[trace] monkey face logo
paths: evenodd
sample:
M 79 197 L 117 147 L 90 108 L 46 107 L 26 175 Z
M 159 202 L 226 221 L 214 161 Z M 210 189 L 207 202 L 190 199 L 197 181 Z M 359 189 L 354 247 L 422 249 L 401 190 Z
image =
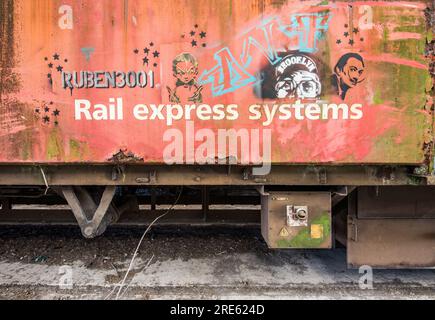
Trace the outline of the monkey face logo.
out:
M 321 93 L 322 86 L 317 72 L 317 68 L 315 63 L 312 59 L 305 55 L 299 54 L 294 54 L 285 57 L 276 69 L 277 81 L 275 87 L 276 97 L 281 99 L 295 97 L 302 99 L 307 98 L 313 99 L 319 97 Z

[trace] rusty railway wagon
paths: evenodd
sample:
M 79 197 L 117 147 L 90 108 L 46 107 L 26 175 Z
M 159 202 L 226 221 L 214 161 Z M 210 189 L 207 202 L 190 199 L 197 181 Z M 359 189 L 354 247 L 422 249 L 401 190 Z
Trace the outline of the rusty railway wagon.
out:
M 434 108 L 434 1 L 321 1 L 257 0 L 118 0 L 104 1 L 82 0 L 1 0 L 0 5 L 0 224 L 61 224 L 78 223 L 84 236 L 90 239 L 101 235 L 110 224 L 147 225 L 166 212 L 158 223 L 208 224 L 261 224 L 263 236 L 270 248 L 283 249 L 316 248 L 330 249 L 337 245 L 346 245 L 348 266 L 399 267 L 435 267 Z

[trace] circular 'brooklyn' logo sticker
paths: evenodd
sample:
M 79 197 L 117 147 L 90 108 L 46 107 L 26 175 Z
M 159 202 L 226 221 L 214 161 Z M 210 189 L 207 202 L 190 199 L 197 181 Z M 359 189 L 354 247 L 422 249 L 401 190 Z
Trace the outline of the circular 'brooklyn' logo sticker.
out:
M 319 79 L 317 66 L 313 59 L 303 54 L 296 53 L 287 56 L 283 58 L 276 68 L 276 83 L 275 87 L 276 97 L 281 99 L 294 97 L 302 99 L 307 98 L 317 98 L 320 96 L 322 87 Z

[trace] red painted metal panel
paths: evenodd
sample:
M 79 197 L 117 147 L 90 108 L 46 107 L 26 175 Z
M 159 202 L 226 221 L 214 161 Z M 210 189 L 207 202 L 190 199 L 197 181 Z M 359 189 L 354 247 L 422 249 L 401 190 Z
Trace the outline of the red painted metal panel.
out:
M 425 147 L 432 144 L 432 99 L 428 93 L 432 83 L 424 53 L 425 43 L 433 34 L 426 27 L 424 11 L 428 3 L 423 1 L 403 2 L 362 1 L 358 2 L 250 0 L 212 0 L 154 1 L 124 0 L 104 1 L 82 0 L 3 0 L 1 6 L 0 161 L 4 163 L 39 162 L 45 163 L 82 162 L 99 163 L 120 160 L 151 163 L 171 162 L 213 162 L 220 158 L 237 158 L 240 163 L 260 162 L 270 146 L 272 163 L 362 163 L 418 164 L 425 161 Z M 225 135 L 240 137 L 241 145 L 230 150 L 223 146 Z

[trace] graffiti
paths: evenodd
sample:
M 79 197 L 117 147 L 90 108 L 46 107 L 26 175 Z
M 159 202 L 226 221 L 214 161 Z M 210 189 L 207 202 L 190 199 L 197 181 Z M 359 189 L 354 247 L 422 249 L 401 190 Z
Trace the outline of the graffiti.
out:
M 85 57 L 86 61 L 89 61 L 92 54 L 94 53 L 95 49 L 96 48 L 90 47 L 85 47 L 80 49 L 82 53 Z
M 6 23 L 2 33 L 7 54 L 1 84 L 0 136 L 4 142 L 0 157 L 5 161 L 17 162 L 62 161 L 105 162 L 114 151 L 124 147 L 151 163 L 162 163 L 165 145 L 161 138 L 166 129 L 178 129 L 184 134 L 187 121 L 194 121 L 198 130 L 208 128 L 216 135 L 218 129 L 270 129 L 272 134 L 272 163 L 318 163 L 352 164 L 359 163 L 421 163 L 426 157 L 431 125 L 431 97 L 425 88 L 430 88 L 430 52 L 425 51 L 432 34 L 427 28 L 427 3 L 423 1 L 276 1 L 256 0 L 242 1 L 220 0 L 218 6 L 207 0 L 185 1 L 115 1 L 111 3 L 92 1 L 40 1 L 36 16 L 33 1 L 15 0 L 11 8 L 7 5 L 0 15 Z M 195 148 L 203 142 L 195 140 Z M 175 59 L 184 52 L 184 59 Z
M 47 78 L 49 82 L 50 86 L 53 85 L 53 72 L 57 72 L 61 73 L 64 69 L 64 65 L 62 65 L 62 60 L 64 64 L 68 63 L 68 59 L 64 58 L 62 59 L 60 54 L 59 53 L 55 53 L 51 56 L 51 60 L 48 56 L 44 57 L 44 61 L 47 65 L 48 72 L 47 74 Z
M 353 25 L 347 24 L 345 24 L 344 27 L 345 31 L 343 33 L 343 38 L 340 38 L 336 40 L 336 44 L 340 45 L 341 44 L 347 44 L 351 46 L 354 46 L 357 37 L 360 42 L 361 42 L 365 41 L 364 40 L 363 36 L 358 38 L 358 34 L 360 33 L 360 29 L 357 27 L 353 27 Z
M 75 71 L 71 72 L 62 72 L 62 87 L 72 89 L 97 88 L 97 89 L 118 88 L 137 88 L 154 87 L 154 72 L 150 70 L 147 74 L 145 71 L 136 71 L 125 72 L 115 71 Z
M 281 26 L 280 28 L 287 36 L 289 38 L 297 37 L 299 40 L 299 51 L 304 52 L 308 52 L 312 53 L 317 51 L 317 45 L 318 41 L 322 39 L 324 33 L 328 30 L 329 24 L 330 16 L 324 13 L 320 13 L 308 14 L 303 13 L 301 14 L 296 14 L 292 15 L 291 20 L 291 24 L 287 26 Z
M 40 106 L 36 107 L 34 111 L 35 113 L 35 117 L 40 120 L 41 120 L 42 124 L 46 125 L 47 126 L 51 124 L 51 122 L 55 126 L 59 126 L 59 121 L 60 111 L 56 107 L 53 111 L 54 105 L 54 104 L 51 100 L 49 103 L 43 102 Z
M 152 48 L 155 46 L 154 42 L 150 42 L 149 45 L 144 48 L 143 49 L 143 56 L 142 60 L 143 64 L 149 66 L 150 64 L 155 68 L 157 68 L 159 63 L 160 53 L 158 50 Z M 138 55 L 140 51 L 137 48 L 133 50 L 134 54 Z
M 181 103 L 182 101 L 186 101 L 198 103 L 202 102 L 202 91 L 203 87 L 197 84 L 196 80 L 198 73 L 198 62 L 196 58 L 189 53 L 182 53 L 176 57 L 173 61 L 173 75 L 176 79 L 176 84 L 174 89 L 167 87 L 169 95 L 169 100 L 174 103 Z
M 207 43 L 205 42 L 207 35 L 208 34 L 204 31 L 199 32 L 198 29 L 199 29 L 199 25 L 197 24 L 195 24 L 193 29 L 189 32 L 188 31 L 187 35 L 189 35 L 191 40 L 190 42 L 190 46 L 191 44 L 192 48 L 199 46 L 201 41 L 203 41 L 200 46 L 204 48 L 207 47 Z M 185 34 L 184 32 L 181 36 L 182 39 L 186 39 L 186 32 Z
M 321 12 L 322 13 L 299 14 L 295 14 L 291 16 L 289 24 L 284 24 L 279 17 L 273 17 L 264 21 L 252 30 L 261 31 L 262 37 L 262 41 L 249 34 L 243 39 L 243 50 L 239 61 L 227 46 L 214 53 L 214 58 L 217 63 L 212 69 L 204 71 L 199 78 L 198 83 L 203 85 L 208 84 L 212 84 L 212 95 L 217 96 L 232 92 L 242 87 L 249 85 L 255 85 L 261 82 L 261 78 L 255 76 L 248 71 L 253 60 L 251 55 L 254 48 L 267 58 L 270 64 L 274 65 L 278 63 L 281 59 L 278 54 L 279 49 L 273 45 L 273 40 L 276 30 L 289 39 L 296 39 L 298 43 L 298 51 L 308 53 L 317 51 L 318 42 L 323 38 L 323 34 L 327 31 L 330 18 L 329 14 Z
M 348 23 L 344 23 L 344 30 L 342 36 L 336 40 L 336 44 L 350 45 L 352 47 L 359 42 L 364 42 L 364 37 L 360 36 L 361 31 L 365 30 L 372 29 L 373 25 L 373 14 L 371 6 L 363 6 L 359 7 L 358 13 L 361 15 L 356 23 L 354 19 L 354 6 L 349 5 L 349 14 Z
M 332 78 L 332 83 L 335 88 L 338 95 L 344 100 L 349 89 L 356 87 L 360 83 L 365 80 L 364 74 L 365 64 L 363 59 L 360 54 L 354 53 L 347 53 L 340 58 L 337 63 L 334 69 L 334 74 Z
M 321 85 L 319 77 L 317 73 L 317 68 L 315 62 L 306 55 L 298 54 L 291 54 L 293 55 L 286 56 L 276 68 L 276 75 L 277 77 L 275 89 L 276 93 L 276 97 L 281 99 L 290 97 L 305 98 L 316 98 L 320 96 L 321 90 Z

